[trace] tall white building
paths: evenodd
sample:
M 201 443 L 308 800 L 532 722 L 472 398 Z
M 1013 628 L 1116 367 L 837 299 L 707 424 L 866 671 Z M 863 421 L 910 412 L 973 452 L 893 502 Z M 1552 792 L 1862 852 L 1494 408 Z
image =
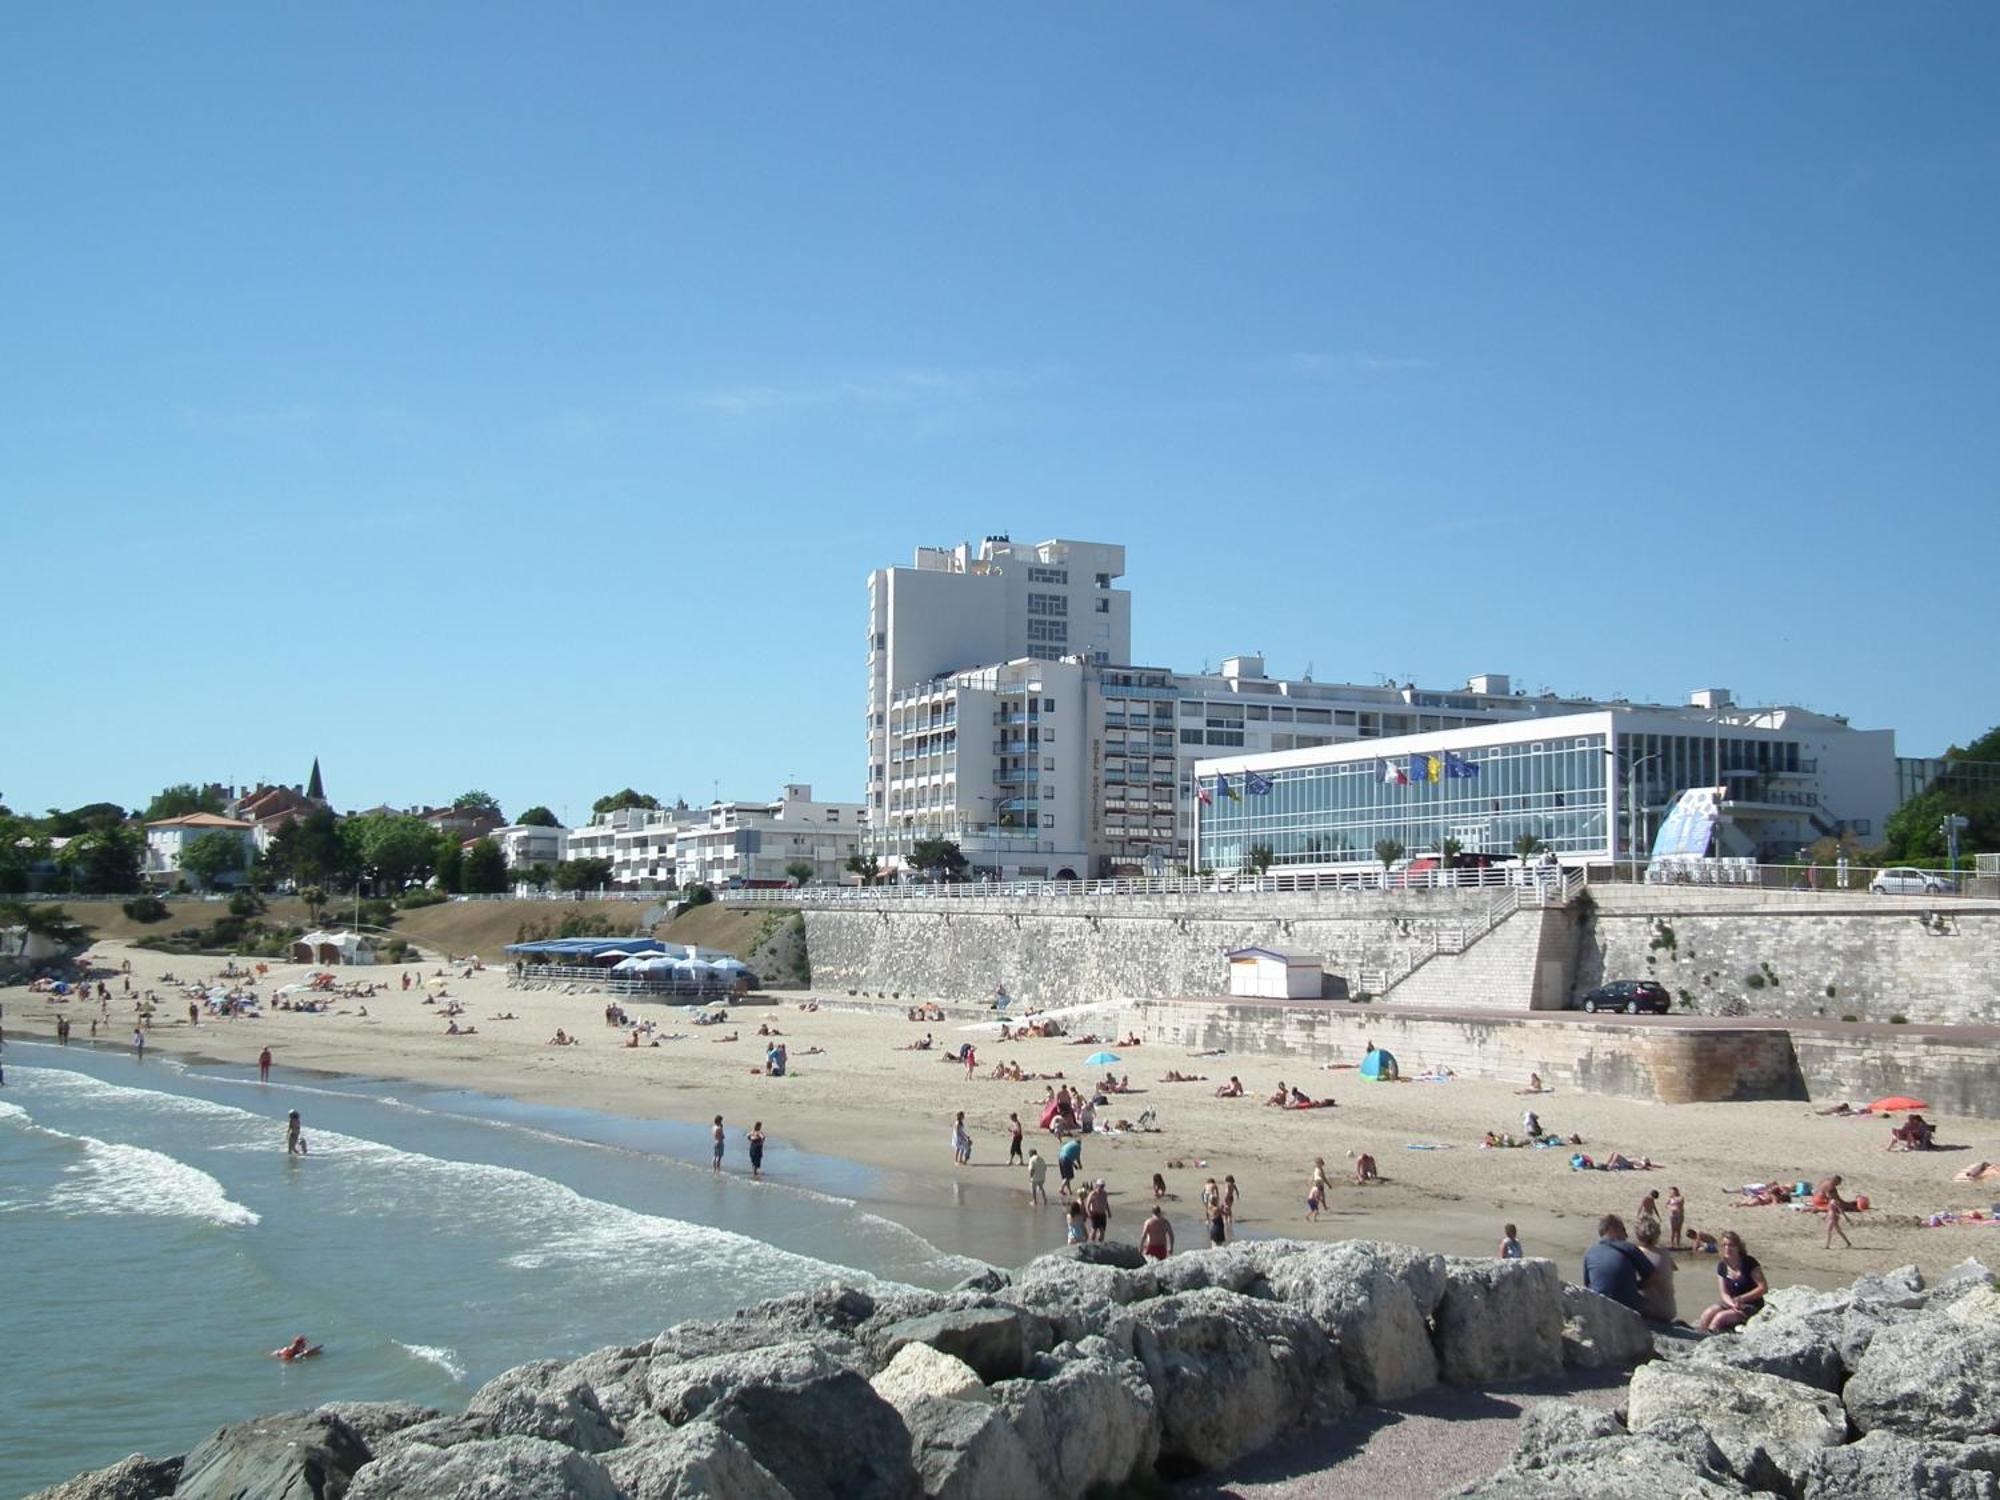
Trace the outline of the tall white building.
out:
M 716 801 L 679 832 L 674 851 L 674 868 L 680 885 L 780 884 L 792 878 L 789 866 L 811 864 L 813 881 L 838 881 L 848 858 L 859 850 L 865 811 L 863 804 L 814 800 L 811 785 L 790 784 L 776 801 L 761 803 Z
M 869 602 L 866 801 L 875 824 L 882 827 L 889 810 L 889 713 L 895 694 L 957 672 L 1025 659 L 1052 661 L 1072 656 L 1096 664 L 1130 658 L 1130 595 L 1112 584 L 1124 574 L 1124 546 L 1059 539 L 1017 545 L 1005 536 L 991 536 L 978 544 L 917 548 L 912 566 L 878 569 L 868 579 Z

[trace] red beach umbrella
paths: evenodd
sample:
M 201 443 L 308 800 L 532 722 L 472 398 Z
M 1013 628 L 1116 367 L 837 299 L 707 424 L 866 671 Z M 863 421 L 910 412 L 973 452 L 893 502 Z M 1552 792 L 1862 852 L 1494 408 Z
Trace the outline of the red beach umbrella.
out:
M 1871 1112 L 1881 1114 L 1915 1111 L 1922 1111 L 1930 1108 L 1927 1102 L 1907 1096 L 1891 1096 L 1874 1101 L 1869 1107 Z

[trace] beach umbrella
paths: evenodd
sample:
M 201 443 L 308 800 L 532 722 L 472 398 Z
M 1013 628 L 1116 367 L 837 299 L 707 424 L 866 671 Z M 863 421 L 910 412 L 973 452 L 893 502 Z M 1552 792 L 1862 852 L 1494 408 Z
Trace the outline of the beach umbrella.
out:
M 1108 1051 L 1099 1051 L 1086 1058 L 1085 1065 L 1093 1067 L 1098 1066 L 1109 1066 L 1122 1060 L 1120 1056 Z
M 615 948 L 597 951 L 593 956 L 600 959 L 610 958 L 608 959 L 626 960 L 633 956 L 629 951 Z
M 1869 1107 L 1871 1112 L 1883 1114 L 1925 1110 L 1931 1108 L 1927 1102 L 1908 1096 L 1891 1096 L 1874 1101 Z

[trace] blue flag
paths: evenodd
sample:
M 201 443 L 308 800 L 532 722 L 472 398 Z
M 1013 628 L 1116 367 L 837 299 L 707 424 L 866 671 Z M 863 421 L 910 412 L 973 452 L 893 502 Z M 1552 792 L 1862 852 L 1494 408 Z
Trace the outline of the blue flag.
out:
M 1447 751 L 1444 757 L 1446 777 L 1454 779 L 1464 779 L 1476 777 L 1480 770 L 1478 764 L 1467 761 L 1454 753 Z
M 1272 789 L 1272 784 L 1269 779 L 1253 771 L 1247 771 L 1244 776 L 1244 790 L 1251 795 L 1268 795 Z
M 1240 795 L 1229 783 L 1226 774 L 1218 774 L 1216 781 L 1216 792 L 1234 801 L 1240 801 Z

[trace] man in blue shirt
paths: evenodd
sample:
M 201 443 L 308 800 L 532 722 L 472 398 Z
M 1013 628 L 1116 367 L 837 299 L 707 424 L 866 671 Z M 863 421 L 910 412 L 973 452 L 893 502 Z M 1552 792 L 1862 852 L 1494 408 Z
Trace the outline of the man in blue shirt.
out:
M 1617 1215 L 1607 1215 L 1600 1220 L 1598 1227 L 1599 1240 L 1583 1256 L 1583 1282 L 1587 1289 L 1638 1311 L 1640 1303 L 1640 1286 L 1655 1274 L 1653 1265 L 1626 1237 L 1626 1227 Z

